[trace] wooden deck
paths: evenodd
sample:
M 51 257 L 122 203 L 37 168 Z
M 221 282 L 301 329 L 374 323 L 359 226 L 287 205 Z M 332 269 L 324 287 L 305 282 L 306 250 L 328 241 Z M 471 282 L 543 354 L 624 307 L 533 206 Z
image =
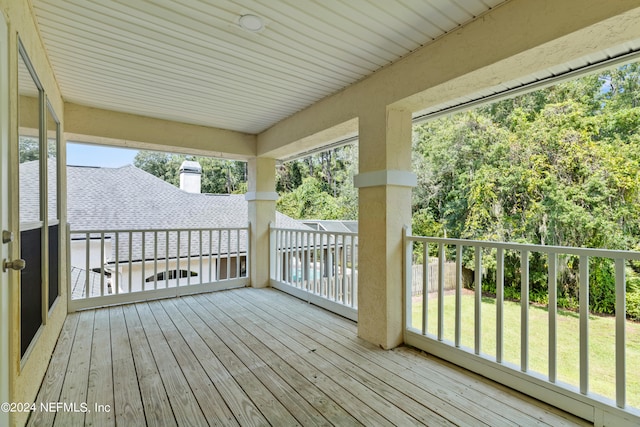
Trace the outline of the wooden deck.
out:
M 28 424 L 32 426 L 117 425 L 121 426 L 292 425 L 400 425 L 438 425 L 491 426 L 540 425 L 563 426 L 588 424 L 554 408 L 408 347 L 386 352 L 356 338 L 356 324 L 274 290 L 242 289 L 80 312 L 68 316 L 37 399 L 38 410 L 32 413 Z M 39 409 L 40 402 L 67 403 L 49 412 Z

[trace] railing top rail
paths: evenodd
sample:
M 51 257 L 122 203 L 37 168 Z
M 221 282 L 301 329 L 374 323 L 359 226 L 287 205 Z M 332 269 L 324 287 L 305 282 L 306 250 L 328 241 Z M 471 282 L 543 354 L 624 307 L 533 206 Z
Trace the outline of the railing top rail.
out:
M 358 237 L 358 232 L 351 232 L 331 231 L 323 230 L 305 229 L 287 228 L 271 226 L 269 230 L 278 231 L 286 231 L 299 232 L 310 233 L 321 234 L 334 235 L 349 236 L 353 236 Z
M 422 236 L 407 235 L 406 238 L 410 241 L 433 243 L 474 247 L 499 248 L 510 250 L 550 253 L 570 255 L 579 255 L 591 257 L 599 257 L 617 259 L 640 260 L 640 252 L 633 251 L 571 247 L 561 246 L 540 245 L 509 242 L 503 242 L 485 241 L 461 239 L 430 237 Z
M 204 231 L 222 231 L 249 230 L 249 226 L 235 227 L 221 227 L 199 228 L 161 228 L 139 229 L 81 229 L 77 230 L 73 229 L 69 231 L 72 234 L 83 234 L 116 233 L 139 233 L 144 232 L 148 233 L 159 232 L 180 232 L 197 231 L 195 232 Z

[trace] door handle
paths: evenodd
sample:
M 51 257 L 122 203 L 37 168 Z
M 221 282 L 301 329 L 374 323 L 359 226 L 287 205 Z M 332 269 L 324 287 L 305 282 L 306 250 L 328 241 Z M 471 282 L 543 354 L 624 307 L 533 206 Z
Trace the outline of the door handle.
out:
M 21 259 L 17 259 L 12 261 L 9 261 L 5 259 L 3 262 L 2 267 L 3 272 L 7 272 L 7 269 L 11 269 L 19 271 L 23 270 L 26 266 L 26 264 L 25 260 Z

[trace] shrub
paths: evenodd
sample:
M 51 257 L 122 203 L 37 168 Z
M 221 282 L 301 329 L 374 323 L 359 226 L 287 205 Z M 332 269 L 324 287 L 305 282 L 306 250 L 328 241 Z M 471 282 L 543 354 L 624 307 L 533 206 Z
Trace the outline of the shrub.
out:
M 626 294 L 627 316 L 630 320 L 640 321 L 640 292 L 632 292 Z

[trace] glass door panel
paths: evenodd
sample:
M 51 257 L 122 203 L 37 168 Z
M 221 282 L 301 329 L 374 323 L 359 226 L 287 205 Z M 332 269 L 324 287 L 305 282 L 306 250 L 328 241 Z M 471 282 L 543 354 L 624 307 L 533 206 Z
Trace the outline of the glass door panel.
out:
M 48 278 L 49 282 L 48 287 L 48 310 L 52 307 L 59 294 L 59 255 L 60 233 L 58 203 L 58 174 L 59 123 L 50 104 L 47 102 L 46 115 L 47 143 L 47 204 L 48 232 L 49 238 L 48 247 L 49 251 L 48 258 Z
M 44 213 L 46 209 L 42 202 L 42 186 L 43 154 L 41 148 L 41 114 L 42 92 L 21 44 L 18 59 L 19 126 L 18 152 L 19 156 L 19 209 L 21 258 L 26 261 L 26 267 L 20 272 L 20 319 L 21 357 L 25 354 L 43 322 L 42 311 L 42 287 L 43 279 L 42 270 Z

